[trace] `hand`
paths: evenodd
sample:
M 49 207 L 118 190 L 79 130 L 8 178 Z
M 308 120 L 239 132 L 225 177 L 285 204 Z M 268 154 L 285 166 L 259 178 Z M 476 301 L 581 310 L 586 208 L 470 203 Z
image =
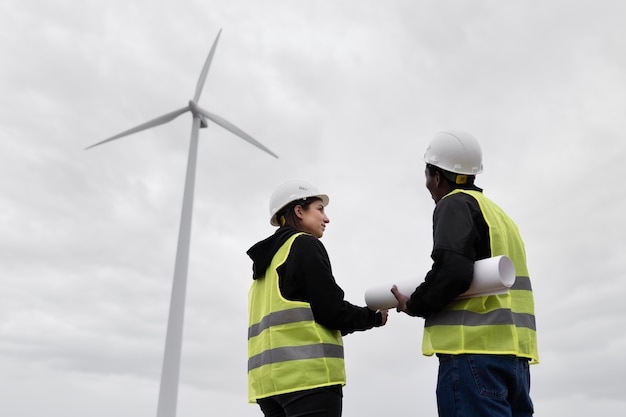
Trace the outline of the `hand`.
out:
M 407 308 L 407 303 L 409 299 L 409 297 L 399 292 L 399 291 L 396 285 L 393 285 L 391 291 L 397 300 L 398 302 L 397 309 L 396 307 L 397 312 L 404 312 L 407 314 L 412 315 L 408 309 Z

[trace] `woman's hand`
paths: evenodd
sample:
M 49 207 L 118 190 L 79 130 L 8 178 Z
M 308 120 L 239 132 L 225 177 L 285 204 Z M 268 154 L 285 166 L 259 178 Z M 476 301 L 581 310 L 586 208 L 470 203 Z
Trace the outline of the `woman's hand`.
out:
M 380 311 L 382 317 L 382 321 L 381 326 L 385 325 L 387 321 L 388 317 L 388 310 L 386 309 L 384 310 L 379 310 L 379 313 Z

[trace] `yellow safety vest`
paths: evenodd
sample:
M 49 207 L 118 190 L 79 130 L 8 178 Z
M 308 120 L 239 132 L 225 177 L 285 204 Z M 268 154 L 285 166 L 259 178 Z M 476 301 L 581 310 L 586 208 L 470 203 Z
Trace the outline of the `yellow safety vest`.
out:
M 264 276 L 253 281 L 249 294 L 248 363 L 248 401 L 254 403 L 258 399 L 285 393 L 333 385 L 345 385 L 346 380 L 342 338 L 340 331 L 329 329 L 315 322 L 310 304 L 305 302 L 287 300 L 282 295 L 279 288 L 279 278 L 277 270 L 287 259 L 294 240 L 304 233 L 298 233 L 290 237 L 276 253 Z
M 507 294 L 477 297 L 453 301 L 442 310 L 429 316 L 425 322 L 422 350 L 424 355 L 430 356 L 435 353 L 452 354 L 472 353 L 477 354 L 501 354 L 529 358 L 534 363 L 539 363 L 534 310 L 534 300 L 526 262 L 525 248 L 516 225 L 499 207 L 480 192 L 469 190 L 454 190 L 443 198 L 456 193 L 463 192 L 475 198 L 488 225 L 492 256 L 506 255 L 512 260 L 516 271 L 516 281 Z

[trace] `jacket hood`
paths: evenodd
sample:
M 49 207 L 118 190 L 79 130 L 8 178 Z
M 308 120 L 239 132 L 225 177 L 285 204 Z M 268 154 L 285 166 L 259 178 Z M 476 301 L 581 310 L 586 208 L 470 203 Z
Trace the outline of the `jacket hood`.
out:
M 282 226 L 273 235 L 255 244 L 246 252 L 253 262 L 253 279 L 263 277 L 273 258 L 276 253 L 285 242 L 294 234 L 299 233 L 296 229 L 286 226 Z

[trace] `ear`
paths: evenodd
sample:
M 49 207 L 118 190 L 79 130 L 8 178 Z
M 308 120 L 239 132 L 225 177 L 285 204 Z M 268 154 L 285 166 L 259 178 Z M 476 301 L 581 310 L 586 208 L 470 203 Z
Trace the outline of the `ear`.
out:
M 304 218 L 303 217 L 303 209 L 301 205 L 296 205 L 294 208 L 294 212 L 296 216 L 300 219 Z

